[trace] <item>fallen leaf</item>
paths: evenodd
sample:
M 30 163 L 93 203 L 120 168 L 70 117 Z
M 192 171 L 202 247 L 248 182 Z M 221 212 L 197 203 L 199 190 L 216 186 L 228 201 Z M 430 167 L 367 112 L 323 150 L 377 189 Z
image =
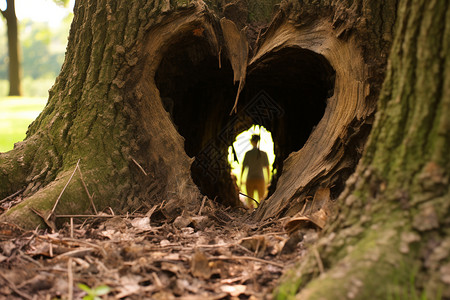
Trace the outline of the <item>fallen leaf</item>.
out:
M 115 295 L 115 298 L 118 299 L 126 297 L 131 295 L 136 294 L 140 291 L 141 287 L 138 282 L 143 278 L 141 276 L 131 275 L 128 276 L 124 276 L 119 279 L 121 286 L 119 289 L 119 294 Z
M 228 294 L 233 297 L 237 297 L 242 294 L 246 291 L 246 286 L 244 285 L 222 285 L 220 288 L 222 291 Z
M 199 251 L 196 251 L 191 260 L 191 271 L 192 275 L 199 278 L 208 279 L 210 278 L 212 272 L 208 259 L 205 254 Z
M 148 217 L 145 217 L 141 218 L 136 218 L 131 221 L 131 225 L 142 232 L 151 230 L 152 228 L 150 225 L 150 218 Z

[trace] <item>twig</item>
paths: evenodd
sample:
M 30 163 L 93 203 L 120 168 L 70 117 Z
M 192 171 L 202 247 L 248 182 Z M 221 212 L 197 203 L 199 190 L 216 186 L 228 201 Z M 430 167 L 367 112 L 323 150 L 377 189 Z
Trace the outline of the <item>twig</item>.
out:
M 208 203 L 210 207 L 214 210 L 216 210 L 216 208 L 214 204 L 215 201 L 216 203 L 217 197 L 216 195 L 213 200 L 214 201 L 209 201 Z
M 34 299 L 31 296 L 25 293 L 20 291 L 13 282 L 12 282 L 6 277 L 2 274 L 0 272 L 0 277 L 2 277 L 2 278 L 14 292 L 23 298 L 31 300 Z
M 110 207 L 108 207 L 109 211 L 110 209 L 111 215 L 115 216 L 115 214 L 112 208 Z M 128 215 L 125 216 L 128 217 Z
M 73 217 L 71 217 L 70 220 L 70 237 L 73 238 L 74 234 L 74 228 L 73 221 Z
M 25 188 L 23 188 L 9 196 L 8 196 L 5 198 L 1 200 L 0 199 L 0 204 L 7 201 L 16 196 L 25 190 Z
M 198 216 L 201 216 L 202 211 L 206 200 L 207 198 L 207 196 L 204 196 L 202 201 L 201 206 L 198 213 Z
M 68 258 L 75 257 L 83 257 L 90 253 L 94 251 L 96 249 L 90 248 L 80 248 L 82 249 L 78 249 L 72 250 L 58 255 L 53 259 L 57 259 L 61 257 L 70 257 Z
M 91 204 L 96 215 L 98 212 L 93 201 L 93 195 L 90 194 L 86 184 L 84 180 L 82 172 L 80 166 L 78 166 L 78 169 L 81 181 L 86 192 L 89 198 Z
M 161 203 L 160 207 L 159 208 L 160 211 L 162 209 L 164 204 L 165 204 L 166 200 L 164 199 Z
M 145 217 L 145 215 L 86 215 L 80 214 L 70 215 L 66 215 L 62 214 L 64 215 L 55 215 L 55 218 L 112 218 L 116 217 L 125 218 L 138 218 Z
M 68 267 L 67 271 L 68 275 L 68 299 L 71 300 L 73 299 L 73 278 L 72 263 L 72 259 L 70 256 L 68 262 Z
M 241 192 L 238 193 L 252 200 L 258 205 L 259 205 L 259 202 L 253 198 Z
M 154 205 L 145 215 L 145 217 L 148 217 L 150 219 L 157 207 L 157 205 Z
M 48 220 L 49 220 L 51 216 L 52 216 L 61 197 L 67 187 L 74 175 L 76 171 L 79 166 L 80 159 L 79 159 L 73 172 L 68 181 L 61 192 L 56 201 L 52 209 L 50 214 L 45 218 Z
M 303 215 L 306 209 L 307 203 L 308 203 L 308 199 L 306 198 L 305 197 L 305 202 L 299 214 L 299 215 Z
M 249 256 L 218 256 L 216 257 L 212 257 L 209 259 L 214 260 L 249 260 L 256 261 L 262 263 L 271 264 L 278 267 L 283 268 L 284 268 L 284 265 L 282 264 L 258 258 Z
M 149 176 L 148 175 L 141 165 L 133 158 L 131 158 L 132 160 L 138 167 L 143 173 L 145 176 Z
M 323 263 L 320 257 L 320 255 L 316 247 L 313 247 L 312 250 L 314 255 L 315 255 L 319 269 L 320 273 L 323 274 L 324 272 L 324 268 Z
M 37 261 L 26 255 L 21 252 L 19 256 L 19 259 L 26 260 L 28 262 L 35 264 L 37 267 L 42 268 L 43 268 L 43 265 Z
M 81 244 L 87 245 L 98 250 L 98 251 L 102 252 L 102 255 L 106 257 L 107 255 L 106 250 L 101 246 L 85 241 L 78 239 L 74 239 L 66 238 L 60 241 L 63 242 L 69 242 L 74 243 L 75 246 L 79 246 Z M 67 257 L 67 254 L 66 255 Z
M 239 277 L 232 278 L 226 279 L 224 279 L 220 280 L 220 283 L 225 284 L 232 284 L 236 282 L 244 282 L 246 278 L 247 279 L 251 278 L 248 276 L 241 276 Z
M 158 288 L 162 288 L 163 286 L 163 285 L 157 274 L 154 272 L 151 273 L 152 277 L 153 278 L 155 283 Z

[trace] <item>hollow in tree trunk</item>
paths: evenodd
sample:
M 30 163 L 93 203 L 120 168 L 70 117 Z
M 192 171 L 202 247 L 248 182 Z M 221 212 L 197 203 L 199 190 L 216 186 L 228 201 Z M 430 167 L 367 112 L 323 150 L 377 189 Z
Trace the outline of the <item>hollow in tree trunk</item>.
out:
M 228 147 L 238 134 L 253 124 L 265 126 L 273 133 L 277 158 L 270 197 L 262 203 L 255 216 L 259 219 L 297 215 L 305 208 L 310 211 L 326 202 L 336 202 L 339 210 L 315 251 L 287 277 L 278 291 L 278 295 L 300 293 L 299 298 L 350 298 L 385 297 L 387 290 L 400 293 L 410 265 L 418 266 L 419 286 L 432 295 L 448 280 L 448 219 L 448 158 L 445 154 L 449 146 L 448 59 L 449 4 L 438 1 L 319 1 L 282 1 L 269 26 L 261 30 L 245 16 L 245 3 L 209 7 L 201 1 L 180 5 L 175 1 L 88 1 L 76 2 L 65 62 L 53 87 L 46 108 L 30 127 L 25 141 L 17 144 L 14 150 L 0 155 L 0 194 L 4 197 L 22 190 L 23 201 L 0 218 L 30 228 L 43 221 L 31 209 L 49 214 L 59 198 L 54 214 L 75 214 L 91 209 L 89 194 L 99 210 L 110 206 L 116 210 L 127 210 L 146 204 L 172 203 L 174 215 L 199 207 L 203 194 L 225 205 L 239 205 L 226 160 Z M 389 50 L 393 46 L 386 80 L 378 107 L 378 117 L 367 149 L 365 144 L 373 123 Z M 324 274 L 316 280 L 318 259 L 323 260 Z M 310 202 L 319 194 L 326 196 L 322 203 Z M 354 176 L 355 168 L 364 152 L 364 158 Z M 405 272 L 393 273 L 404 265 Z M 445 284 L 441 291 L 449 295 Z

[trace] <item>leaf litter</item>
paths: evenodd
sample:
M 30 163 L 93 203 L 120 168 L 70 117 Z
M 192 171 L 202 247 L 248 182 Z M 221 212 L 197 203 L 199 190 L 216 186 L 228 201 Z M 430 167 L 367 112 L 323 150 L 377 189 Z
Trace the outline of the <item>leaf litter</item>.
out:
M 272 292 L 284 270 L 292 266 L 305 252 L 304 235 L 306 231 L 286 232 L 282 220 L 269 220 L 254 223 L 248 213 L 241 210 L 226 209 L 212 204 L 201 208 L 204 212 L 194 215 L 184 212 L 176 218 L 170 217 L 162 206 L 124 216 L 116 216 L 104 213 L 98 215 L 59 219 L 66 220 L 57 231 L 50 232 L 46 230 L 25 231 L 10 223 L 0 223 L 0 299 L 89 299 L 272 299 Z M 315 229 L 308 229 L 308 236 L 317 236 Z

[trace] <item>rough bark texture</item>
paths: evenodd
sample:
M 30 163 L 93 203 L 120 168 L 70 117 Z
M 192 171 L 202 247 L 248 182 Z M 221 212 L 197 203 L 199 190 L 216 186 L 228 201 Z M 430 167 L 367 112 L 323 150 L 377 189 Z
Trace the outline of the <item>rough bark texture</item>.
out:
M 186 132 L 174 125 L 173 116 L 167 113 L 155 82 L 155 74 L 168 50 L 179 42 L 188 42 L 192 61 L 203 55 L 214 58 L 214 68 L 217 69 L 223 42 L 219 19 L 203 2 L 170 1 L 77 1 L 74 10 L 74 20 L 71 28 L 65 61 L 60 74 L 50 92 L 48 103 L 42 113 L 29 128 L 26 140 L 16 144 L 15 149 L 9 152 L 0 154 L 0 198 L 22 191 L 23 202 L 1 216 L 1 220 L 14 222 L 25 227 L 33 227 L 42 221 L 31 209 L 47 212 L 51 210 L 58 196 L 62 196 L 56 208 L 55 214 L 77 213 L 90 209 L 89 200 L 78 171 L 65 189 L 78 160 L 86 186 L 94 197 L 94 202 L 99 210 L 110 206 L 117 210 L 164 202 L 178 203 L 172 214 L 180 213 L 184 209 L 191 210 L 193 206 L 200 205 L 201 194 L 191 178 L 191 166 L 193 159 L 186 155 L 183 138 L 177 131 Z M 237 205 L 237 194 L 227 198 L 228 190 L 232 190 L 231 181 L 227 172 L 228 179 L 223 182 L 224 203 Z M 234 90 L 229 107 L 230 111 L 236 94 Z M 216 132 L 208 131 L 212 138 L 221 128 L 217 127 Z M 201 137 L 206 142 L 208 132 Z M 217 102 L 217 109 L 225 104 Z
M 376 90 L 381 80 L 379 72 L 385 59 L 373 59 L 387 50 L 382 41 L 368 50 L 366 39 L 373 31 L 389 40 L 390 25 L 383 24 L 375 30 L 375 25 L 358 17 L 360 13 L 371 14 L 368 4 L 355 4 L 348 9 L 342 4 L 323 2 L 318 6 L 314 3 L 283 2 L 272 24 L 263 34 L 255 36 L 219 19 L 225 14 L 239 23 L 242 11 L 231 13 L 229 2 L 220 12 L 213 12 L 201 1 L 189 4 L 148 1 L 128 3 L 104 1 L 77 2 L 65 61 L 61 73 L 51 91 L 48 104 L 40 116 L 30 127 L 26 141 L 19 143 L 13 151 L 1 155 L 1 194 L 6 196 L 22 189 L 26 200 L 2 217 L 30 227 L 40 219 L 24 208 L 49 210 L 64 187 L 78 160 L 88 188 L 95 194 L 94 201 L 100 209 L 111 206 L 125 209 L 147 203 L 166 201 L 180 202 L 180 210 L 197 205 L 201 192 L 227 205 L 239 205 L 238 198 L 230 177 L 226 159 L 228 148 L 238 133 L 256 123 L 273 131 L 277 160 L 275 167 L 278 171 L 271 188 L 277 190 L 258 212 L 259 218 L 293 215 L 303 207 L 303 202 L 319 188 L 330 188 L 332 197 L 336 197 L 343 189 L 344 181 L 352 173 L 362 151 L 375 107 Z M 77 174 L 62 197 L 56 213 L 69 213 L 89 208 L 88 198 Z M 238 93 L 237 114 L 229 116 Z M 239 87 L 233 85 L 232 77 L 240 82 Z M 388 11 L 390 6 L 374 6 Z M 253 13 L 249 5 L 247 15 Z
M 401 0 L 398 5 L 394 39 L 386 78 L 380 98 L 376 120 L 363 158 L 355 173 L 347 182 L 347 186 L 339 200 L 339 210 L 332 225 L 327 228 L 316 247 L 326 271 L 319 276 L 317 269 L 318 257 L 313 252 L 295 269 L 284 277 L 284 282 L 278 290 L 278 299 L 297 294 L 296 299 L 412 299 L 424 296 L 428 299 L 450 298 L 450 241 L 449 237 L 450 209 L 449 173 L 450 159 L 448 152 L 450 145 L 450 4 L 445 1 L 417 1 Z
M 30 127 L 25 141 L 17 144 L 14 150 L 0 155 L 0 198 L 23 189 L 24 202 L 8 211 L 0 219 L 31 228 L 42 220 L 28 208 L 49 212 L 63 190 L 56 214 L 78 213 L 89 209 L 89 201 L 78 172 L 64 190 L 79 158 L 84 180 L 99 210 L 109 206 L 123 210 L 143 204 L 172 203 L 173 215 L 197 206 L 202 193 L 230 205 L 237 205 L 237 197 L 226 166 L 227 148 L 238 133 L 255 123 L 270 128 L 274 138 L 278 172 L 272 185 L 272 195 L 255 214 L 258 219 L 295 215 L 318 190 L 334 199 L 344 190 L 338 203 L 339 212 L 314 251 L 286 277 L 278 292 L 280 298 L 299 292 L 298 299 L 366 299 L 396 297 L 417 287 L 433 297 L 440 291 L 449 298 L 450 247 L 449 234 L 449 162 L 450 68 L 449 63 L 450 9 L 447 1 L 402 0 L 370 1 L 283 1 L 275 18 L 262 34 L 255 34 L 257 26 L 241 31 L 252 10 L 239 2 L 208 1 L 215 13 L 200 1 L 188 4 L 183 1 L 92 1 L 77 1 L 65 62 L 52 90 L 46 108 Z M 386 80 L 378 107 L 378 116 L 362 163 L 350 179 L 361 155 L 373 121 L 389 48 L 393 44 Z M 219 19 L 225 15 L 238 26 L 221 26 Z M 239 88 L 240 92 L 236 115 L 229 116 Z M 317 278 L 319 256 L 326 272 Z M 233 84 L 233 77 L 246 85 L 240 88 Z M 236 45 L 229 37 L 239 35 Z M 413 283 L 407 279 L 412 273 L 415 277 Z M 247 60 L 241 54 L 247 51 L 249 55 Z M 249 46 L 243 40 L 245 31 Z
M 50 92 L 49 101 L 43 112 L 30 127 L 25 141 L 17 144 L 14 150 L 0 154 L 0 196 L 6 196 L 21 189 L 26 200 L 3 215 L 2 220 L 12 221 L 25 227 L 33 227 L 41 220 L 27 208 L 32 208 L 48 211 L 57 199 L 79 159 L 85 182 L 91 193 L 95 193 L 94 200 L 100 210 L 110 205 L 116 209 L 140 205 L 139 201 L 147 201 L 159 196 L 158 200 L 182 199 L 179 203 L 188 203 L 199 194 L 189 175 L 189 159 L 184 153 L 180 136 L 176 132 L 168 118 L 160 118 L 164 115 L 161 103 L 147 94 L 143 95 L 139 87 L 132 91 L 129 85 L 136 85 L 136 78 L 142 77 L 139 71 L 148 56 L 140 53 L 151 40 L 145 38 L 152 26 L 167 19 L 163 10 L 169 10 L 170 6 L 151 1 L 135 1 L 131 4 L 125 1 L 80 1 L 75 4 L 74 19 L 70 33 L 66 57 L 62 70 Z M 79 212 L 89 208 L 89 201 L 77 173 L 72 181 L 64 192 L 56 210 L 57 214 Z M 153 192 L 141 199 L 135 198 L 134 190 L 148 189 Z M 144 176 L 138 166 L 139 162 L 147 168 L 148 176 Z M 138 131 L 148 134 L 138 141 Z M 139 183 L 145 183 L 144 188 L 135 188 Z M 131 74 L 138 77 L 130 78 Z M 135 68 L 137 73 L 131 73 Z
M 262 53 L 293 45 L 319 53 L 329 62 L 335 71 L 334 92 L 327 100 L 327 104 L 323 117 L 311 133 L 300 151 L 291 153 L 282 166 L 283 173 L 278 181 L 276 190 L 270 198 L 264 202 L 257 214 L 261 218 L 291 216 L 300 211 L 308 200 L 312 199 L 318 189 L 328 188 L 331 192 L 331 199 L 336 199 L 343 189 L 345 180 L 352 174 L 360 157 L 370 130 L 376 106 L 376 100 L 383 78 L 387 54 L 392 39 L 393 13 L 396 3 L 386 2 L 375 3 L 368 1 L 358 1 L 349 3 L 345 1 L 305 1 L 301 4 L 295 1 L 283 2 L 281 13 L 272 23 L 259 45 L 258 50 Z M 262 55 L 257 53 L 250 63 L 255 63 Z
M 1 12 L 6 21 L 7 26 L 8 46 L 9 68 L 9 96 L 21 96 L 21 88 L 20 61 L 19 48 L 18 27 L 18 23 L 15 11 L 15 0 L 7 0 L 7 9 Z

